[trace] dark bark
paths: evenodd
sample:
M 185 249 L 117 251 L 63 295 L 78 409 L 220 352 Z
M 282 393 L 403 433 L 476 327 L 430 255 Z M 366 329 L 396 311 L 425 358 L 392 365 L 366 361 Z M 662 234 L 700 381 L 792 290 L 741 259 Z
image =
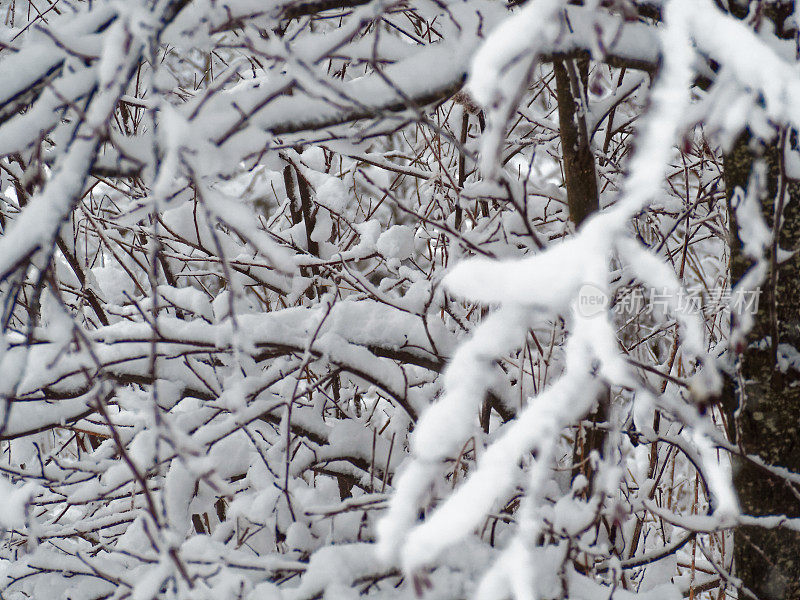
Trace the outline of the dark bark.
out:
M 556 82 L 565 187 L 567 191 L 570 218 L 577 227 L 592 213 L 599 209 L 599 200 L 595 164 L 585 118 L 585 103 L 586 75 L 588 71 L 588 60 L 580 59 L 576 60 L 554 61 L 553 66 Z
M 296 166 L 286 165 L 283 172 L 284 181 L 293 225 L 304 222 L 307 248 L 309 254 L 319 258 L 319 247 L 317 242 L 312 239 L 312 235 L 315 225 L 315 217 L 312 211 L 312 203 L 310 186 L 300 171 Z M 316 266 L 301 268 L 301 275 L 308 277 L 315 277 L 320 273 Z M 314 286 L 310 286 L 306 292 L 307 297 L 312 298 L 320 291 Z M 297 185 L 299 192 L 299 200 L 295 189 L 293 171 L 296 175 Z
M 736 189 L 746 190 L 756 159 L 764 159 L 767 169 L 766 186 L 762 192 L 761 205 L 764 220 L 773 227 L 773 239 L 769 252 L 769 272 L 761 287 L 761 297 L 754 327 L 734 350 L 735 368 L 723 391 L 723 402 L 727 413 L 729 434 L 743 453 L 757 456 L 767 463 L 800 472 L 800 381 L 795 370 L 782 371 L 776 361 L 779 343 L 800 347 L 800 253 L 779 264 L 777 249 L 794 250 L 800 246 L 800 182 L 788 180 L 783 167 L 787 144 L 797 146 L 797 132 L 783 133 L 770 143 L 762 144 L 745 131 L 724 158 L 724 174 L 730 226 L 731 280 L 735 285 L 751 265 L 742 252 L 735 212 L 730 204 Z M 800 599 L 800 533 L 782 529 L 762 529 L 754 527 L 740 527 L 735 531 L 734 554 L 737 574 L 744 586 L 763 599 Z M 734 481 L 743 513 L 754 515 L 773 515 L 800 516 L 800 496 L 790 483 L 769 473 L 741 457 L 733 457 Z M 779 1 L 755 3 L 733 2 L 727 7 L 735 17 L 747 20 L 758 30 L 766 20 L 779 38 L 788 39 L 794 36 L 786 18 L 794 12 L 794 1 Z M 732 316 L 732 332 L 737 328 L 736 315 Z
M 762 199 L 763 217 L 768 224 L 777 226 L 777 237 L 769 251 L 769 272 L 763 284 L 755 325 L 734 351 L 738 353 L 734 375 L 725 387 L 723 401 L 728 416 L 729 434 L 744 453 L 757 456 L 767 462 L 800 473 L 800 379 L 794 370 L 782 372 L 777 363 L 777 344 L 788 344 L 800 349 L 800 253 L 779 264 L 775 256 L 776 249 L 792 250 L 800 247 L 800 182 L 787 180 L 783 168 L 783 142 L 796 143 L 796 135 L 781 136 L 765 146 L 755 141 L 745 132 L 724 157 L 724 171 L 730 219 L 731 271 L 733 283 L 740 279 L 751 265 L 741 249 L 735 213 L 730 204 L 736 188 L 746 191 L 755 160 L 762 158 L 766 163 L 768 176 Z M 800 533 L 782 529 L 765 529 L 749 526 L 736 529 L 734 551 L 737 574 L 743 584 L 763 600 L 800 599 Z M 775 515 L 800 516 L 800 496 L 787 481 L 769 474 L 750 461 L 734 457 L 734 481 L 743 513 L 756 516 Z M 782 228 L 774 212 L 783 207 L 783 223 Z M 733 328 L 738 327 L 735 314 L 732 319 Z
M 589 61 L 583 57 L 576 60 L 557 60 L 553 62 L 556 85 L 562 153 L 562 164 L 570 218 L 577 228 L 588 217 L 599 210 L 599 197 L 595 159 L 591 148 L 590 137 L 585 118 L 586 110 Z M 591 466 L 590 455 L 594 450 L 602 455 L 606 436 L 600 428 L 592 426 L 579 430 L 576 436 L 573 454 L 573 476 L 584 474 L 590 483 L 587 493 L 591 493 L 594 472 Z M 607 388 L 598 400 L 598 407 L 587 419 L 594 425 L 606 421 L 610 395 Z

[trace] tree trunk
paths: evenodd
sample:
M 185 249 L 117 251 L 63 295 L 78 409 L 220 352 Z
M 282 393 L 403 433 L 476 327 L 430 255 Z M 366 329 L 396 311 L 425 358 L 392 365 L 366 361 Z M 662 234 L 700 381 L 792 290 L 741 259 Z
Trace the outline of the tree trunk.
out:
M 595 163 L 585 119 L 586 83 L 588 76 L 588 59 L 566 60 L 553 62 L 556 84 L 565 187 L 567 191 L 570 218 L 577 227 L 591 214 L 599 209 L 599 198 Z
M 796 144 L 796 133 L 784 136 L 765 146 L 760 146 L 745 132 L 724 159 L 724 174 L 730 221 L 731 273 L 733 283 L 740 280 L 750 265 L 741 248 L 735 213 L 730 204 L 736 188 L 746 191 L 755 160 L 761 158 L 766 162 L 767 180 L 761 203 L 764 219 L 778 233 L 769 250 L 769 272 L 763 284 L 754 327 L 734 352 L 738 352 L 734 377 L 726 384 L 723 401 L 728 415 L 729 434 L 744 453 L 757 456 L 768 464 L 781 466 L 800 473 L 800 380 L 796 371 L 780 369 L 777 360 L 779 345 L 787 344 L 800 349 L 800 253 L 779 264 L 775 257 L 777 248 L 793 250 L 800 246 L 800 182 L 787 180 L 783 166 L 783 156 L 786 143 Z M 763 600 L 800 599 L 800 533 L 782 529 L 765 529 L 750 526 L 738 528 L 735 533 L 734 554 L 737 574 L 745 586 Z M 800 493 L 785 480 L 771 475 L 750 461 L 737 456 L 734 460 L 734 481 L 743 513 L 756 516 L 775 515 L 800 516 Z M 783 204 L 783 226 L 775 216 L 776 204 L 779 210 Z M 735 330 L 736 314 L 731 318 Z
M 555 76 L 564 177 L 570 218 L 577 228 L 588 217 L 599 210 L 599 197 L 596 168 L 585 118 L 587 101 L 586 92 L 589 64 L 588 59 L 554 60 L 553 67 Z M 591 483 L 587 492 L 591 494 L 593 474 L 589 458 L 592 451 L 602 452 L 606 437 L 600 429 L 591 426 L 578 432 L 576 436 L 573 455 L 573 476 L 583 473 Z M 594 425 L 605 421 L 610 400 L 609 390 L 605 389 L 598 401 L 598 408 L 587 418 Z

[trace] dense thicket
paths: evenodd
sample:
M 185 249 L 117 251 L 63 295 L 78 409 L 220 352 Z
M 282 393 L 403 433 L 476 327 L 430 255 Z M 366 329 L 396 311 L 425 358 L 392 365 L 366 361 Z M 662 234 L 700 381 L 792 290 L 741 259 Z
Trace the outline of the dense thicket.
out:
M 487 0 L 25 0 L 3 0 L 0 34 L 0 449 L 0 597 L 12 599 L 223 599 L 482 598 L 797 598 L 800 464 L 797 459 L 797 262 L 800 84 L 794 3 L 781 1 Z

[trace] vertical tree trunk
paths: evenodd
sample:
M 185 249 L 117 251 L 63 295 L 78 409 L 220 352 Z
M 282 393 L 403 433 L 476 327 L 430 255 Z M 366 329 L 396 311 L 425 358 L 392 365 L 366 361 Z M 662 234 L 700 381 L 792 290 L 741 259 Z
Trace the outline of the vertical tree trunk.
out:
M 741 249 L 735 212 L 730 205 L 735 189 L 746 190 L 754 162 L 759 157 L 765 160 L 768 174 L 762 205 L 763 217 L 774 228 L 776 237 L 770 251 L 770 269 L 762 288 L 755 326 L 740 347 L 734 377 L 726 385 L 723 398 L 729 422 L 729 433 L 743 452 L 757 456 L 767 463 L 800 472 L 800 378 L 795 370 L 782 371 L 777 363 L 778 346 L 787 344 L 800 349 L 800 252 L 779 263 L 776 249 L 793 250 L 800 246 L 800 182 L 787 180 L 783 166 L 784 142 L 796 144 L 796 136 L 793 132 L 762 148 L 744 133 L 724 159 L 724 174 L 730 221 L 731 266 L 732 282 L 738 282 L 750 266 Z M 782 529 L 765 529 L 747 526 L 736 529 L 734 553 L 737 573 L 743 584 L 763 600 L 800 599 L 800 533 Z M 800 492 L 783 479 L 771 475 L 750 461 L 736 457 L 734 461 L 734 480 L 743 513 L 756 516 L 775 515 L 800 516 Z M 774 213 L 783 205 L 783 226 Z
M 588 217 L 599 210 L 599 197 L 596 168 L 585 117 L 586 111 L 586 91 L 589 63 L 588 59 L 553 61 L 556 85 L 564 178 L 570 218 L 577 228 Z M 591 428 L 577 432 L 573 457 L 574 464 L 573 475 L 584 474 L 590 482 L 594 476 L 588 459 L 592 451 L 602 452 L 605 437 L 600 429 Z M 598 409 L 588 417 L 593 424 L 605 421 L 610 400 L 609 390 L 605 390 L 599 399 Z
M 570 218 L 577 227 L 591 214 L 599 209 L 599 198 L 595 163 L 585 119 L 585 92 L 588 75 L 588 59 L 554 61 L 553 66 L 556 82 L 565 187 L 567 191 Z

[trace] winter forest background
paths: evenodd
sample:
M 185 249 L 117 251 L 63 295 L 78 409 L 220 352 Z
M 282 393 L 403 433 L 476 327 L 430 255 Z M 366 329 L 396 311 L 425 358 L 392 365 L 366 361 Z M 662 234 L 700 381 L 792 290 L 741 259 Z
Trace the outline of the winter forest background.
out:
M 417 599 L 800 599 L 800 6 L 781 0 L 0 0 L 0 599 L 383 600 Z

